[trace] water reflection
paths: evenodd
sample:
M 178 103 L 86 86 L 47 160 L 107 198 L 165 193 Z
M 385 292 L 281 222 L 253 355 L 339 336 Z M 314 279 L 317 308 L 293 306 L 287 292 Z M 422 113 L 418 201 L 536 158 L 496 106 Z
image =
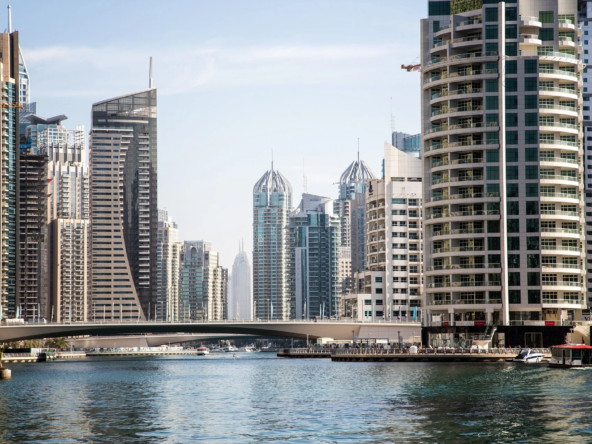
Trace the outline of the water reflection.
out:
M 213 442 L 268 442 L 288 440 L 299 442 L 422 442 L 468 440 L 472 442 L 552 441 L 557 442 L 592 441 L 592 371 L 553 370 L 544 367 L 509 364 L 381 363 L 332 363 L 326 360 L 284 360 L 261 354 L 241 354 L 237 360 L 229 356 L 148 358 L 144 360 L 104 360 L 13 365 L 13 380 L 0 383 L 0 442 Z

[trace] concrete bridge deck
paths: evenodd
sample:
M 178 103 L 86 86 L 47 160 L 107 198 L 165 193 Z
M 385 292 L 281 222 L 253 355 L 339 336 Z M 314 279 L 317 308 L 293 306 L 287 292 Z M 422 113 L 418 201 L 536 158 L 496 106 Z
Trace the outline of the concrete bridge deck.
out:
M 0 342 L 68 336 L 137 334 L 150 333 L 154 334 L 177 333 L 232 334 L 318 339 L 316 338 L 327 337 L 337 340 L 350 340 L 354 337 L 358 339 L 387 339 L 391 342 L 405 341 L 421 332 L 421 323 L 393 321 L 309 320 L 300 320 L 280 321 L 205 321 L 183 322 L 156 322 L 152 321 L 69 323 L 23 324 L 0 326 Z

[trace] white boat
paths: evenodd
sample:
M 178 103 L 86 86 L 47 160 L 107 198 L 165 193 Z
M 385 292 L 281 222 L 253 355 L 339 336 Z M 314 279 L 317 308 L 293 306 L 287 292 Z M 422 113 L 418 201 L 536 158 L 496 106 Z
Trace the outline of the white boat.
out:
M 592 367 L 592 346 L 581 344 L 565 344 L 551 347 L 552 356 L 549 360 L 549 367 L 556 368 L 567 368 L 588 367 Z
M 234 352 L 238 351 L 237 349 L 231 346 L 227 346 L 229 347 L 224 347 L 222 350 L 225 352 Z
M 522 348 L 517 356 L 513 360 L 514 362 L 535 363 L 540 363 L 544 357 L 544 354 L 537 352 L 532 349 L 528 348 Z
M 220 353 L 224 352 L 224 350 L 217 347 L 214 347 L 210 349 L 210 353 Z
M 197 350 L 197 355 L 209 355 L 210 353 L 209 349 L 206 347 L 199 347 Z

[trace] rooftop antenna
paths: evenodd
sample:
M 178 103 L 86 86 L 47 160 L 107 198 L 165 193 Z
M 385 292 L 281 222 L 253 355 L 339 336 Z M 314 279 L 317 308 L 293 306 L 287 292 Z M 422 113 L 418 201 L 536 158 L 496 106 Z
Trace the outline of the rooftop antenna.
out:
M 10 33 L 12 32 L 11 17 L 11 7 L 12 6 L 8 5 L 8 33 Z
M 396 131 L 395 118 L 393 114 L 392 105 L 392 96 L 390 99 L 390 107 L 391 125 L 391 133 L 395 132 Z
M 360 161 L 360 150 L 359 137 L 358 139 L 358 165 Z
M 149 77 L 149 88 L 153 88 L 153 72 L 152 57 L 150 57 Z
M 271 150 L 271 169 L 273 173 L 273 147 Z
M 307 194 L 307 177 L 305 173 L 304 158 L 303 159 L 303 189 L 305 194 Z

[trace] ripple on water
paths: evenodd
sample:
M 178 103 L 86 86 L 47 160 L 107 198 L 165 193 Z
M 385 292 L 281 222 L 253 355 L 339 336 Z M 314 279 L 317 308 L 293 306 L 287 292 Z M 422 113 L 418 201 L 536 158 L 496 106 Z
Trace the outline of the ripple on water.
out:
M 592 442 L 592 372 L 555 370 L 544 367 L 509 364 L 371 363 L 334 363 L 324 360 L 285 360 L 262 354 L 238 359 L 225 358 L 168 357 L 137 360 L 99 360 L 13 365 L 13 380 L 0 383 L 0 442 L 165 442 L 186 443 L 199 441 L 229 443 L 286 441 L 295 443 L 468 441 L 473 442 Z

